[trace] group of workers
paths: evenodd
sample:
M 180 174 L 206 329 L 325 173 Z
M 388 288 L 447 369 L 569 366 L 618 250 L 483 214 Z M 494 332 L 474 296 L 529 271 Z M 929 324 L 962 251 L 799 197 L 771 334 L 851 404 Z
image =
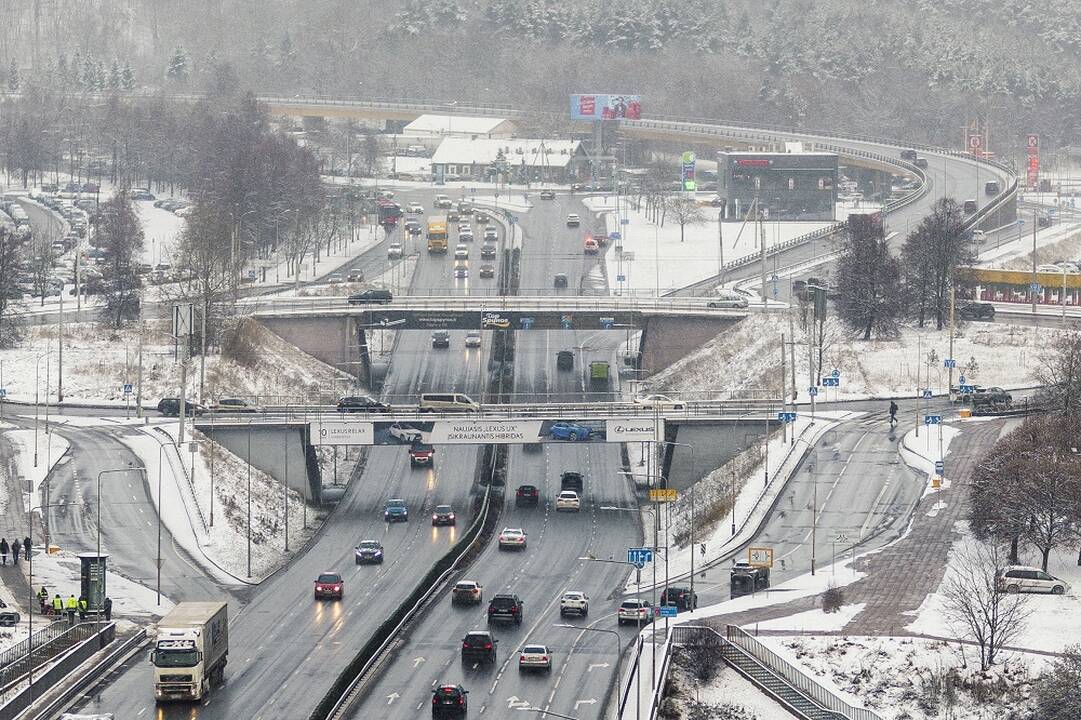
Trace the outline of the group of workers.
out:
M 65 601 L 59 593 L 55 594 L 50 601 L 49 594 L 45 586 L 42 586 L 37 594 L 41 614 L 48 615 L 62 616 L 66 613 L 70 623 L 74 624 L 76 613 L 81 621 L 85 619 L 89 611 L 88 601 L 85 596 L 76 597 L 73 593 Z M 107 621 L 111 620 L 112 606 L 111 598 L 106 597 L 103 602 L 102 610 Z

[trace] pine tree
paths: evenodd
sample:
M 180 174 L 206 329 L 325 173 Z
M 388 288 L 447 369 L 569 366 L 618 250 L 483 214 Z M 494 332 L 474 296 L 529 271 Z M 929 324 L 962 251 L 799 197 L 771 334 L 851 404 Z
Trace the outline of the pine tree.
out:
M 280 70 L 291 66 L 296 56 L 296 52 L 293 46 L 290 35 L 287 31 L 282 37 L 279 44 L 278 55 L 276 63 Z
M 84 88 L 92 92 L 95 92 L 101 89 L 97 85 L 97 81 L 96 64 L 92 54 L 88 52 L 84 58 L 81 73 L 81 83 Z
M 114 91 L 120 89 L 122 81 L 121 72 L 118 61 L 114 58 L 110 66 L 107 84 L 108 89 Z
M 121 86 L 125 91 L 131 91 L 135 89 L 136 80 L 134 72 L 129 61 L 126 60 L 122 71 Z
M 900 261 L 891 254 L 885 238 L 880 213 L 871 215 L 849 215 L 848 234 L 838 264 L 838 277 L 839 297 L 837 301 L 837 312 L 842 321 L 854 332 L 869 340 L 873 335 L 893 337 L 898 331 L 898 321 L 903 308 L 900 280 Z
M 186 82 L 190 74 L 190 59 L 185 49 L 181 46 L 177 46 L 169 62 L 166 72 L 166 78 L 173 82 L 178 83 Z
M 84 89 L 82 72 L 83 62 L 81 52 L 76 49 L 69 67 L 68 75 L 70 78 L 70 88 L 76 90 Z
M 20 79 L 19 70 L 14 59 L 12 59 L 9 70 L 7 80 L 9 91 L 14 93 L 19 91 L 20 87 Z
M 55 89 L 64 90 L 69 87 L 70 77 L 69 69 L 67 59 L 65 54 L 62 51 L 57 58 L 52 83 Z

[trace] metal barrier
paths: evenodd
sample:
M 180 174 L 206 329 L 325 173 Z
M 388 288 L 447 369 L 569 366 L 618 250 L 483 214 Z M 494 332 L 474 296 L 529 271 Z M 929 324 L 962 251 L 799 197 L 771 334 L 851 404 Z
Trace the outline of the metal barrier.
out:
M 53 623 L 37 633 L 0 654 L 0 694 L 8 690 L 11 686 L 30 672 L 31 667 L 37 668 L 42 666 L 71 647 L 93 636 L 111 622 L 100 621 L 80 622 L 73 626 L 64 619 Z

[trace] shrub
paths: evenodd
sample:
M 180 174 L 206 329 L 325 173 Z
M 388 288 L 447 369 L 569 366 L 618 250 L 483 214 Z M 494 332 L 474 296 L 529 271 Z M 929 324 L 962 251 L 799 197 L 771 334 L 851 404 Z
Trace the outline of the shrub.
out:
M 825 613 L 831 613 L 839 611 L 844 603 L 844 593 L 842 588 L 831 585 L 821 596 L 822 608 Z

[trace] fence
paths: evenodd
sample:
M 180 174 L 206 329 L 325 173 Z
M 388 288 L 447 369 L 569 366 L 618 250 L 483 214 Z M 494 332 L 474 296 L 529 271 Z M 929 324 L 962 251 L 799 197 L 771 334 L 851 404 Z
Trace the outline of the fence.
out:
M 0 654 L 0 693 L 9 688 L 15 682 L 29 673 L 32 667 L 37 668 L 42 666 L 71 647 L 93 636 L 110 623 L 94 621 L 90 622 L 81 622 L 73 626 L 65 620 L 55 622 Z

